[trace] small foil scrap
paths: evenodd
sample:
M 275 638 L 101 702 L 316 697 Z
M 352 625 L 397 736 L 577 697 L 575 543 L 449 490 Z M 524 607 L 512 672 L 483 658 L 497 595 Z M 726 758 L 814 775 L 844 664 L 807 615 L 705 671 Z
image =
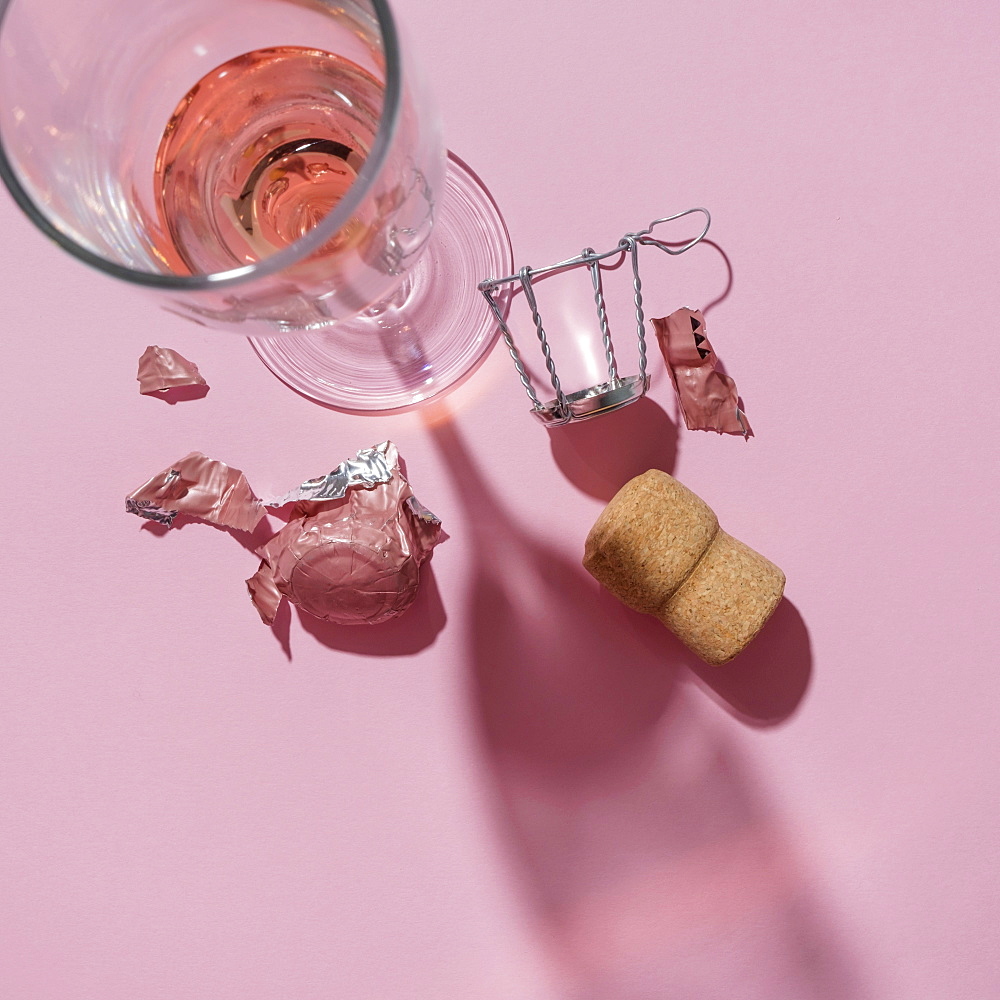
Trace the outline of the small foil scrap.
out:
M 149 345 L 139 359 L 137 376 L 140 394 L 150 394 L 184 386 L 207 386 L 207 382 L 201 375 L 197 366 L 172 349 Z
M 200 452 L 193 452 L 156 476 L 125 498 L 126 511 L 170 527 L 176 516 L 181 513 L 213 523 L 248 532 L 254 529 L 265 513 L 263 504 L 253 493 L 245 476 L 241 471 L 209 458 Z
M 733 379 L 717 370 L 717 357 L 707 337 L 703 315 L 700 311 L 681 308 L 664 318 L 652 320 L 688 429 L 716 430 L 721 433 L 741 434 L 746 438 L 750 436 L 751 430 L 745 415 L 738 405 L 738 390 Z
M 397 448 L 389 441 L 365 450 L 327 476 L 302 485 L 298 497 L 290 522 L 257 552 L 263 558 L 257 573 L 246 582 L 252 600 L 265 624 L 272 624 L 283 597 L 315 617 L 340 624 L 378 624 L 404 613 L 417 595 L 420 568 L 441 538 L 441 521 L 418 503 L 399 468 Z

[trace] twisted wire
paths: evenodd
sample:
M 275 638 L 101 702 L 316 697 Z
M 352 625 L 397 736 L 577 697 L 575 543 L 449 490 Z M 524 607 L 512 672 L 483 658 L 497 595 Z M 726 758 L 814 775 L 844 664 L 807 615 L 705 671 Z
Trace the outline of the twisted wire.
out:
M 543 408 L 541 402 L 528 375 L 509 329 L 505 321 L 498 305 L 489 289 L 481 289 L 497 321 L 506 346 L 511 357 L 520 380 L 535 410 Z
M 647 365 L 647 354 L 644 323 L 644 316 L 642 304 L 641 280 L 638 267 L 638 241 L 634 238 L 627 238 L 623 242 L 629 251 L 632 263 L 634 296 L 636 315 L 639 352 L 639 375 L 645 381 Z
M 607 316 L 606 304 L 604 298 L 598 260 L 594 259 L 589 263 L 594 290 L 594 297 L 597 308 L 602 338 L 608 370 L 608 376 L 609 382 L 617 382 L 618 376 Z M 581 256 L 586 259 L 595 255 L 593 248 L 584 248 Z
M 520 268 L 519 276 L 531 313 L 547 368 L 559 407 L 564 410 L 568 408 L 568 404 L 555 368 L 550 349 L 538 309 L 533 289 L 531 285 L 531 269 L 527 266 Z

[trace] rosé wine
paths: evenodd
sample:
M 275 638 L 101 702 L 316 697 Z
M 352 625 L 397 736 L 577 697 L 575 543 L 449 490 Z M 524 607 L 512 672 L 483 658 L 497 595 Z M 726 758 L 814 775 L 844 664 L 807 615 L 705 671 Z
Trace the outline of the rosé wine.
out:
M 323 51 L 294 47 L 278 47 L 250 52 L 226 62 L 202 78 L 181 101 L 167 125 L 156 156 L 155 181 L 160 232 L 155 242 L 157 255 L 175 273 L 211 273 L 253 263 L 289 245 L 317 224 L 340 200 L 352 184 L 374 140 L 383 101 L 383 86 L 362 68 L 344 58 Z M 359 235 L 343 229 L 326 246 L 332 254 Z

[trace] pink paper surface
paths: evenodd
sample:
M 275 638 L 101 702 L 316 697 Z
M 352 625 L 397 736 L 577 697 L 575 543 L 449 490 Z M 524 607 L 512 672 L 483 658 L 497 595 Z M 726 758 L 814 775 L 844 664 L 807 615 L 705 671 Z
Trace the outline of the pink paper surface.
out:
M 505 212 L 519 264 L 556 261 L 670 212 L 704 203 L 714 214 L 709 242 L 678 258 L 642 258 L 647 316 L 697 305 L 751 410 L 754 440 L 679 432 L 668 374 L 654 370 L 650 397 L 619 413 L 550 433 L 537 425 L 502 348 L 448 401 L 454 418 L 429 427 L 422 412 L 364 418 L 313 406 L 267 373 L 241 338 L 188 324 L 59 252 L 0 194 L 0 294 L 5 334 L 2 632 L 0 658 L 0 993 L 15 1000 L 451 1000 L 715 1000 L 983 1000 L 1000 996 L 998 558 L 1000 519 L 994 394 L 970 372 L 1000 370 L 996 234 L 1000 229 L 999 10 L 990 4 L 595 3 L 515 3 L 501 18 L 492 4 L 394 2 L 440 105 L 449 144 L 482 175 Z M 121 512 L 121 496 L 191 447 L 228 461 L 268 494 L 386 437 L 398 443 L 420 497 L 449 530 L 406 617 L 360 634 L 283 611 L 272 634 L 249 609 L 241 581 L 255 571 L 259 543 L 189 524 L 160 537 Z M 622 610 L 579 566 L 584 536 L 616 486 L 656 464 L 705 497 L 729 530 L 787 571 L 787 602 L 746 658 L 719 672 L 699 671 L 658 624 Z M 169 343 L 212 373 L 213 391 L 195 405 L 165 409 L 136 394 L 135 359 L 147 343 Z M 555 338 L 595 329 L 591 287 L 548 279 L 538 292 L 558 364 L 570 374 L 574 358 Z M 628 267 L 607 275 L 609 312 L 625 369 L 631 317 Z M 943 352 L 939 316 L 954 323 L 953 348 Z

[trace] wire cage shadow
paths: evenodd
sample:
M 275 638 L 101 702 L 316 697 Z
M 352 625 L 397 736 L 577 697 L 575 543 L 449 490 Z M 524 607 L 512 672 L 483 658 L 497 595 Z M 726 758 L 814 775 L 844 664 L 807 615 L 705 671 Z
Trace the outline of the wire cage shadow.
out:
M 478 286 L 494 315 L 521 382 L 531 402 L 534 416 L 550 428 L 612 412 L 642 397 L 649 387 L 645 325 L 639 264 L 639 247 L 654 247 L 672 256 L 686 252 L 705 238 L 712 223 L 708 209 L 698 207 L 653 220 L 644 230 L 625 234 L 613 249 L 600 253 L 588 247 L 575 257 L 540 268 L 523 267 L 515 274 L 483 280 Z M 543 275 L 584 266 L 591 273 L 600 339 L 608 374 L 607 381 L 568 394 L 562 387 L 538 305 L 533 281 Z M 615 350 L 611 337 L 600 269 L 600 262 L 617 256 L 621 262 L 625 255 L 630 259 L 633 279 L 633 295 L 638 345 L 638 374 L 624 376 L 619 373 Z M 543 402 L 526 368 L 505 318 L 496 293 L 508 285 L 522 287 L 554 394 L 553 398 Z M 653 236 L 652 231 L 658 226 L 693 214 L 702 214 L 705 221 L 701 232 L 691 240 L 678 245 L 667 243 Z

